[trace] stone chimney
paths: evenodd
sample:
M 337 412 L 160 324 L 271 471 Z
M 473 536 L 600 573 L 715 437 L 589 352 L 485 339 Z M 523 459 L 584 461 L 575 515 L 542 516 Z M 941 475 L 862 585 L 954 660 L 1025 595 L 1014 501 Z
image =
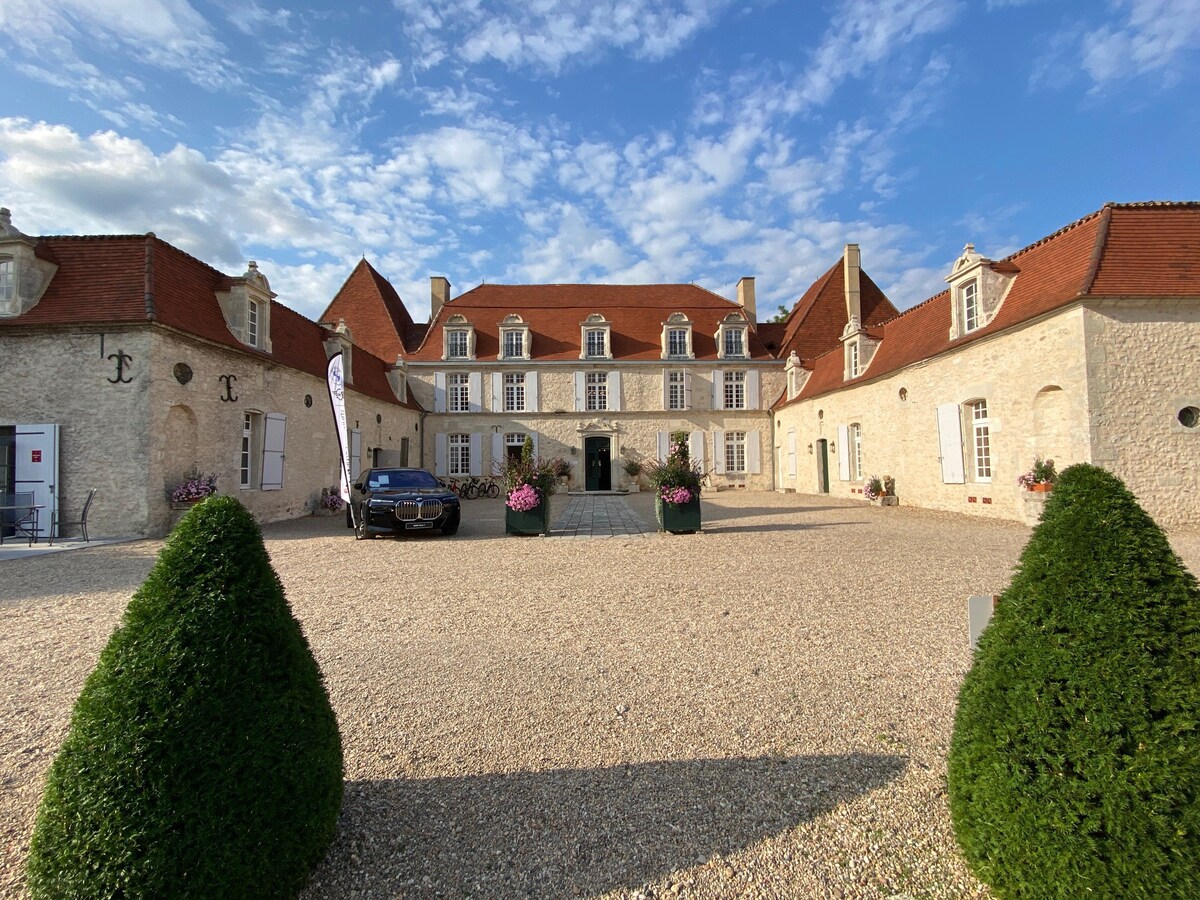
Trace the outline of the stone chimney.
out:
M 861 258 L 859 246 L 855 244 L 846 244 L 844 251 L 844 292 L 847 311 L 847 322 L 862 323 L 860 282 Z
M 431 276 L 431 301 L 430 324 L 436 319 L 443 306 L 449 302 L 451 284 L 445 276 Z
M 742 277 L 737 284 L 737 302 L 745 311 L 751 327 L 756 330 L 757 321 L 755 291 L 755 277 Z

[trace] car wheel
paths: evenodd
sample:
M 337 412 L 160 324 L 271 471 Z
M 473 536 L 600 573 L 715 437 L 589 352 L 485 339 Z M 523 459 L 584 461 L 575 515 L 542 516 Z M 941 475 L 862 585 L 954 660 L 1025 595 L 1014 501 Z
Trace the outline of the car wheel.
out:
M 452 520 L 448 520 L 447 523 L 442 526 L 441 533 L 446 536 L 453 536 L 458 532 L 460 523 L 460 516 L 456 516 Z
M 367 524 L 363 509 L 359 515 L 358 520 L 355 526 L 355 534 L 356 540 L 369 540 L 375 538 L 375 534 L 370 531 Z

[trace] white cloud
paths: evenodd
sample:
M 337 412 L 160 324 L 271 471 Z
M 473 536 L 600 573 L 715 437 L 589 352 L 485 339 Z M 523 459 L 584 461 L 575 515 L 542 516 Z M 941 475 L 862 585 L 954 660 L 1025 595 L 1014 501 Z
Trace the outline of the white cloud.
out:
M 1177 76 L 1177 68 L 1187 54 L 1200 49 L 1200 0 L 1118 0 L 1114 5 L 1115 9 L 1127 12 L 1127 20 L 1119 26 L 1107 25 L 1090 31 L 1083 36 L 1081 50 L 1083 67 L 1098 86 L 1114 80 L 1154 73 L 1169 81 Z

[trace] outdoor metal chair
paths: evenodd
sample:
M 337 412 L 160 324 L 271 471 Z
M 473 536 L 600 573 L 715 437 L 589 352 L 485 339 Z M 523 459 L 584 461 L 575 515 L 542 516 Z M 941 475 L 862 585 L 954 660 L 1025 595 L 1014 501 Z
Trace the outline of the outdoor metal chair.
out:
M 55 535 L 61 536 L 60 529 L 70 526 L 79 526 L 85 542 L 90 542 L 87 527 L 87 522 L 90 509 L 98 489 L 90 489 L 78 520 L 63 521 L 60 517 L 59 510 L 55 511 L 53 518 L 53 526 L 50 531 L 50 541 L 52 545 Z
M 0 545 L 6 535 L 27 538 L 31 547 L 38 535 L 37 520 L 37 510 L 34 504 L 34 492 L 5 492 L 0 494 Z

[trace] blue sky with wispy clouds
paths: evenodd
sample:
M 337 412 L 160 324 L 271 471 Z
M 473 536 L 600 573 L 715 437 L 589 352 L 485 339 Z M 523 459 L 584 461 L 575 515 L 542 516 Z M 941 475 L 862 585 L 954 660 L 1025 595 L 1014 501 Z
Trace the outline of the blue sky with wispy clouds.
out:
M 933 295 L 966 241 L 992 257 L 1004 256 L 1111 200 L 1200 199 L 1200 0 L 830 0 L 826 3 L 711 0 L 400 0 L 274 5 L 263 0 L 3 0 L 0 4 L 0 200 L 26 234 L 154 232 L 226 272 L 239 273 L 255 257 L 283 302 L 315 317 L 363 254 L 396 286 L 418 320 L 428 313 L 428 276 L 447 275 L 458 292 L 485 282 L 694 282 L 728 296 L 741 275 L 756 275 L 761 316 L 792 303 L 851 241 L 862 245 L 864 267 L 901 308 Z

